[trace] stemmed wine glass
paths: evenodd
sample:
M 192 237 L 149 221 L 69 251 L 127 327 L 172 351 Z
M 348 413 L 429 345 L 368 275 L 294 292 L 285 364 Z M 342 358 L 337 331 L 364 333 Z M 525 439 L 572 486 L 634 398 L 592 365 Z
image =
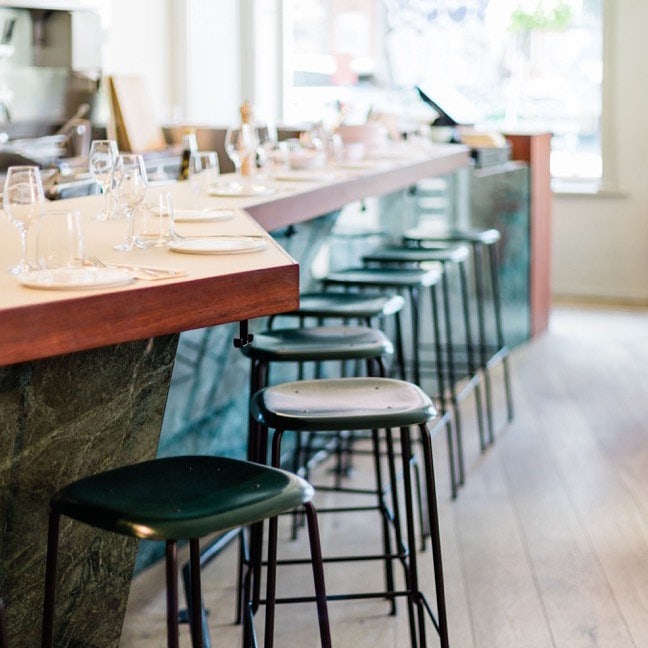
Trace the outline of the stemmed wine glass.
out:
M 257 148 L 256 151 L 256 161 L 259 169 L 264 170 L 267 164 L 270 160 L 277 145 L 277 134 L 276 129 L 272 125 L 265 123 L 257 123 L 254 127 Z
M 256 159 L 257 143 L 255 131 L 250 124 L 242 124 L 241 126 L 228 128 L 225 137 L 225 149 L 227 154 L 235 166 L 235 172 L 240 175 L 242 167 L 247 167 L 253 170 L 256 166 Z
M 21 256 L 19 264 L 7 270 L 10 274 L 17 275 L 34 269 L 27 259 L 26 247 L 28 231 L 31 225 L 40 217 L 42 208 L 45 198 L 39 168 L 35 166 L 10 166 L 7 170 L 3 196 L 3 206 L 10 219 L 20 232 L 21 248 Z
M 91 144 L 89 155 L 89 171 L 101 188 L 101 192 L 104 196 L 104 204 L 103 211 L 95 216 L 95 220 L 104 221 L 111 217 L 111 212 L 109 205 L 109 198 L 108 191 L 110 184 L 111 171 L 118 154 L 117 146 L 115 140 L 94 140 Z
M 135 246 L 133 226 L 133 211 L 144 201 L 147 185 L 147 177 L 144 162 L 141 155 L 133 154 L 118 154 L 111 173 L 110 185 L 112 193 L 119 207 L 123 208 L 127 223 L 127 232 L 125 241 L 114 246 L 115 251 L 132 251 Z

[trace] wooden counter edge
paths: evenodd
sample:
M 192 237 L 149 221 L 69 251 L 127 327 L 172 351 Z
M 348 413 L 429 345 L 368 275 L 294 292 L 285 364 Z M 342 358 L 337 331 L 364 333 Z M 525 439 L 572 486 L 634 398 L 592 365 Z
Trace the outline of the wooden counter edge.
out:
M 299 267 L 293 263 L 281 266 L 219 276 L 159 284 L 135 291 L 123 290 L 93 295 L 82 295 L 55 302 L 28 306 L 7 311 L 2 316 L 3 338 L 0 342 L 0 366 L 3 366 L 199 328 L 275 314 L 297 308 L 299 303 Z

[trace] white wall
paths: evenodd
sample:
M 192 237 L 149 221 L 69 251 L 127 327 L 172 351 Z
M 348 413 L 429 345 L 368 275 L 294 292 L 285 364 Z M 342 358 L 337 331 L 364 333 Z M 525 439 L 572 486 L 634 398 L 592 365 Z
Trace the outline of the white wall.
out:
M 140 75 L 144 78 L 149 91 L 153 110 L 161 122 L 165 122 L 170 118 L 173 105 L 171 67 L 170 10 L 170 0 L 112 0 L 106 5 L 104 25 L 105 24 L 102 55 L 105 74 Z
M 648 160 L 646 146 L 648 139 L 648 44 L 645 27 L 648 22 L 648 3 L 644 0 L 607 0 L 614 8 L 607 82 L 613 113 L 610 133 L 617 164 L 616 187 L 622 194 L 592 197 L 554 197 L 553 257 L 554 267 L 552 284 L 554 294 L 559 295 L 605 298 L 616 300 L 648 301 Z

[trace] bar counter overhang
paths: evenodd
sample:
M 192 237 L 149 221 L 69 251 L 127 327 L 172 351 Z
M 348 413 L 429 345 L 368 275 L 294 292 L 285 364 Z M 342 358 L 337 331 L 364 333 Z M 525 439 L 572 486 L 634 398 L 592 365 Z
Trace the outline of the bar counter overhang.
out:
M 10 633 L 24 648 L 39 645 L 48 498 L 64 484 L 88 474 L 155 456 L 180 331 L 263 317 L 295 308 L 299 298 L 299 264 L 268 236 L 268 246 L 259 253 L 218 257 L 171 254 L 164 250 L 145 251 L 147 264 L 183 268 L 188 276 L 171 280 L 143 281 L 110 290 L 80 292 L 28 290 L 4 272 L 0 273 L 0 362 L 1 472 L 0 592 L 8 599 Z M 438 145 L 423 155 L 396 159 L 367 170 L 322 183 L 300 183 L 266 198 L 220 200 L 192 195 L 186 183 L 171 186 L 176 207 L 236 206 L 245 209 L 213 233 L 257 234 L 305 221 L 338 209 L 352 201 L 405 189 L 422 178 L 449 173 L 469 165 L 469 149 L 458 145 Z M 132 539 L 108 536 L 76 524 L 62 531 L 57 619 L 60 645 L 117 647 L 137 545 Z M 55 207 L 82 210 L 88 251 L 101 257 L 124 231 L 124 221 L 94 222 L 90 216 L 101 207 L 99 196 L 58 201 Z M 0 224 L 0 257 L 7 266 L 18 252 L 16 229 L 4 218 Z

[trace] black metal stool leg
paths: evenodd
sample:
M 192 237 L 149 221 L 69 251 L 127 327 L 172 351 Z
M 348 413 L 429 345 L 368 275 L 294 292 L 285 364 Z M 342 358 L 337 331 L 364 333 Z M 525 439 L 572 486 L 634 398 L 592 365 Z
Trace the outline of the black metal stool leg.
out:
M 173 540 L 167 540 L 166 545 L 165 557 L 166 577 L 166 588 L 167 644 L 168 648 L 179 648 L 178 595 L 177 551 L 177 543 Z
M 274 636 L 274 632 L 276 584 L 278 519 L 276 516 L 269 519 L 268 524 L 268 541 L 266 575 L 266 587 L 265 620 L 264 648 L 273 648 Z
M 191 620 L 191 628 L 192 644 L 193 648 L 204 648 L 206 642 L 204 635 L 208 629 L 203 627 L 203 612 L 201 578 L 201 568 L 199 538 L 193 538 L 189 540 L 190 548 L 191 584 L 192 597 Z
M 60 518 L 57 512 L 50 510 L 49 518 L 47 550 L 44 604 L 42 636 L 42 640 L 41 644 L 42 648 L 53 648 L 54 620 L 55 594 L 56 588 L 56 577 L 58 553 L 58 540 L 59 534 Z
M 468 370 L 471 376 L 475 376 L 477 381 L 474 389 L 475 395 L 476 413 L 478 428 L 480 445 L 480 449 L 483 453 L 486 447 L 486 442 L 483 418 L 483 409 L 480 380 L 477 376 L 477 370 L 478 362 L 475 358 L 475 348 L 473 339 L 472 320 L 470 313 L 468 290 L 468 281 L 464 262 L 461 262 L 458 267 L 465 332 L 466 351 Z
M 451 483 L 451 494 L 453 499 L 456 498 L 458 485 L 456 472 L 454 444 L 453 425 L 451 418 L 448 412 L 447 402 L 445 396 L 445 386 L 443 360 L 442 348 L 440 338 L 440 327 L 438 309 L 438 302 L 437 289 L 433 285 L 431 293 L 432 317 L 434 336 L 436 369 L 438 384 L 440 412 L 443 418 L 446 418 L 446 431 L 449 460 L 449 468 Z
M 442 560 L 441 544 L 438 515 L 438 510 L 431 439 L 428 428 L 423 423 L 419 427 L 424 459 L 428 509 L 428 516 L 430 523 L 431 540 L 437 605 L 437 628 L 440 639 L 441 648 L 449 648 L 448 628 Z
M 327 599 L 325 587 L 322 552 L 320 540 L 319 529 L 315 508 L 311 502 L 307 502 L 304 506 L 306 514 L 308 529 L 311 560 L 314 582 L 320 634 L 322 648 L 331 648 L 332 644 L 328 613 Z
M 503 353 L 502 361 L 504 376 L 505 392 L 507 408 L 507 417 L 509 422 L 513 420 L 513 406 L 510 377 L 508 358 L 508 350 L 505 343 L 501 313 L 501 295 L 499 285 L 499 269 L 498 254 L 496 244 L 489 246 L 489 256 L 493 297 L 498 349 L 498 353 Z
M 447 349 L 446 359 L 448 370 L 449 391 L 453 409 L 455 428 L 456 447 L 459 473 L 459 483 L 463 484 L 465 480 L 465 471 L 463 449 L 463 438 L 461 420 L 461 414 L 456 391 L 456 379 L 453 346 L 452 323 L 450 299 L 447 273 L 444 269 L 441 282 L 444 311 L 445 337 Z
M 494 426 L 492 404 L 492 389 L 488 364 L 487 336 L 485 318 L 485 294 L 484 289 L 483 266 L 484 263 L 482 245 L 476 242 L 473 246 L 473 255 L 475 288 L 477 307 L 479 346 L 479 361 L 483 374 L 485 393 L 488 435 L 490 444 L 494 439 Z
M 419 648 L 425 648 L 426 644 L 425 619 L 423 606 L 419 589 L 417 559 L 416 554 L 416 534 L 414 525 L 413 488 L 411 477 L 410 465 L 412 453 L 409 432 L 409 428 L 404 427 L 400 429 L 405 509 L 407 532 L 407 541 L 410 548 L 407 567 L 409 599 L 416 607 L 417 626 L 418 631 L 417 644 L 414 635 L 412 635 L 412 646 L 419 646 Z
M 393 564 L 389 522 L 388 518 L 389 514 L 385 501 L 385 486 L 383 482 L 383 478 L 381 464 L 381 454 L 379 432 L 378 430 L 372 430 L 372 442 L 374 465 L 374 472 L 376 480 L 376 489 L 379 494 L 382 524 L 383 544 L 383 550 L 385 557 L 385 581 L 387 591 L 394 591 L 394 583 Z M 396 603 L 394 597 L 391 600 L 391 614 L 396 614 Z

